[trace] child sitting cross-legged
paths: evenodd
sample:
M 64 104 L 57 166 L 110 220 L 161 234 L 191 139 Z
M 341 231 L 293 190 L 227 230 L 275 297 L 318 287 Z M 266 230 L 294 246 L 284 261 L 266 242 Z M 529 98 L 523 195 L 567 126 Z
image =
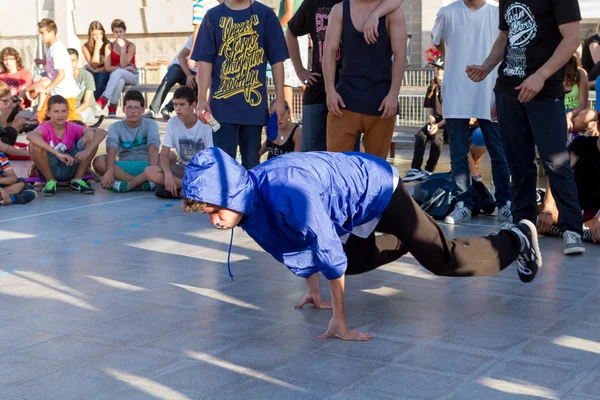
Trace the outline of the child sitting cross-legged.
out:
M 34 165 L 33 172 L 46 181 L 46 185 L 41 192 L 42 196 L 52 196 L 56 194 L 57 181 L 70 181 L 71 190 L 85 194 L 94 194 L 94 190 L 82 179 L 89 169 L 92 161 L 98 149 L 98 145 L 103 141 L 108 133 L 102 129 L 86 128 L 78 124 L 67 121 L 69 110 L 67 100 L 58 94 L 48 99 L 48 114 L 51 120 L 40 125 L 33 131 L 28 134 L 27 138 L 30 143 L 30 154 Z
M 22 178 L 18 178 L 11 166 L 7 156 L 2 152 L 0 152 L 0 205 L 6 206 L 12 204 L 25 204 L 31 202 L 36 198 L 36 194 L 32 187 Z

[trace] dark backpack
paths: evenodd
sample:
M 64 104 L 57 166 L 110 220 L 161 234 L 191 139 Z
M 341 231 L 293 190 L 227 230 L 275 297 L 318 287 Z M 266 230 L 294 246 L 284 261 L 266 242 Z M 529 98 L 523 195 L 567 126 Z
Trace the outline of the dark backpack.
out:
M 452 191 L 454 187 L 450 173 L 437 173 L 431 175 L 423 182 L 416 185 L 414 190 L 413 197 L 423 210 L 434 218 L 443 219 L 451 212 L 453 205 Z
M 454 186 L 450 173 L 437 173 L 432 175 L 426 180 L 416 185 L 414 190 L 413 197 L 423 210 L 436 219 L 443 219 L 451 212 L 454 206 L 455 200 L 452 194 Z M 496 207 L 494 197 L 483 183 L 478 181 L 472 180 L 472 194 L 474 203 L 472 211 L 473 215 L 484 214 L 492 214 Z

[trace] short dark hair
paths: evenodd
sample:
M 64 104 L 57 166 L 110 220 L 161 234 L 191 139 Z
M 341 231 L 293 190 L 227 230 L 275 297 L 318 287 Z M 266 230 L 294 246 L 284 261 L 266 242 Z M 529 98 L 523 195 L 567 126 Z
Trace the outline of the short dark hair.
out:
M 52 95 L 48 100 L 47 104 L 47 108 L 48 112 L 49 112 L 52 106 L 56 104 L 63 104 L 67 106 L 68 109 L 68 103 L 66 99 L 63 96 L 59 95 Z
M 77 58 L 79 58 L 79 53 L 76 49 L 72 48 L 68 48 L 67 51 L 69 55 L 76 55 Z
M 124 96 L 124 104 L 126 105 L 128 101 L 135 101 L 139 102 L 141 107 L 145 107 L 145 99 L 143 95 L 139 90 L 131 89 L 126 92 Z
M 188 101 L 188 102 L 191 106 L 196 100 L 196 95 L 195 91 L 191 88 L 187 86 L 181 86 L 174 92 L 173 99 L 180 99 Z
M 117 28 L 122 28 L 125 32 L 126 30 L 126 26 L 123 20 L 119 19 L 115 19 L 111 24 L 111 31 L 113 31 Z
M 43 18 L 38 24 L 38 28 L 40 29 L 45 27 L 47 31 L 57 33 L 57 27 L 56 23 L 52 20 L 48 18 Z

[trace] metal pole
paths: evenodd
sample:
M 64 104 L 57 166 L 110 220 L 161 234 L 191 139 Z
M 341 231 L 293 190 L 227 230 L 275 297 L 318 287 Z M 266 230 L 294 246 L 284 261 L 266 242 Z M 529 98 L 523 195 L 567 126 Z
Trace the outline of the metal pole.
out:
M 37 52 L 36 57 L 40 59 L 43 57 L 43 46 L 41 38 L 38 34 L 37 43 Z M 36 0 L 36 14 L 37 22 L 41 21 L 42 17 L 42 8 L 41 1 L 43 0 Z

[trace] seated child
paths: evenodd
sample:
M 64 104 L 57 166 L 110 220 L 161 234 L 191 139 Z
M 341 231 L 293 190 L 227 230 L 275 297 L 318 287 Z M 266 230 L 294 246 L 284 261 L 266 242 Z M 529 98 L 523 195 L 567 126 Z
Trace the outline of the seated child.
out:
M 96 173 L 103 175 L 100 186 L 114 192 L 127 192 L 139 186 L 142 190 L 151 191 L 155 189 L 156 185 L 148 181 L 144 171 L 149 165 L 158 165 L 158 156 L 160 141 L 157 123 L 153 119 L 141 118 L 144 112 L 145 100 L 143 95 L 140 91 L 132 89 L 125 94 L 123 110 L 125 114 L 125 119 L 114 123 L 109 127 L 106 146 L 107 154 L 95 158 L 93 164 Z
M 582 136 L 574 139 L 568 147 L 577 187 L 578 200 L 582 210 L 584 225 L 582 240 L 600 244 L 600 179 L 597 178 L 600 174 L 600 137 L 590 136 L 591 137 Z M 560 226 L 560 217 L 549 185 L 539 208 L 537 227 L 539 233 L 548 234 L 556 236 L 564 236 Z
M 89 128 L 67 121 L 69 113 L 69 106 L 67 100 L 58 94 L 48 98 L 48 113 L 50 121 L 41 124 L 33 131 L 28 134 L 27 138 L 30 143 L 30 153 L 34 166 L 34 173 L 47 182 L 42 192 L 42 196 L 54 196 L 56 192 L 57 181 L 71 181 L 70 190 L 85 194 L 94 194 L 94 189 L 89 186 L 82 178 L 87 172 L 98 149 L 98 145 L 103 141 L 107 134 L 106 130 Z
M 438 162 L 444 142 L 444 128 L 446 123 L 442 114 L 442 99 L 441 90 L 444 74 L 444 62 L 438 59 L 434 62 L 428 63 L 435 67 L 435 74 L 430 85 L 427 90 L 423 107 L 428 111 L 428 122 L 415 136 L 414 152 L 411 167 L 407 172 L 402 181 L 406 182 L 425 179 L 434 172 Z M 426 146 L 427 142 L 431 142 L 430 153 L 424 170 L 421 170 Z
M 278 125 L 278 136 L 276 140 L 272 141 L 268 139 L 262 144 L 259 154 L 261 156 L 266 153 L 268 153 L 268 159 L 271 159 L 277 156 L 292 152 L 297 152 L 301 151 L 301 145 L 302 141 L 301 137 L 302 133 L 302 128 L 296 123 L 292 122 L 288 103 L 285 101 L 285 112 L 284 117 Z M 271 107 L 274 104 L 271 101 Z M 274 112 L 271 108 L 271 114 Z
M 31 202 L 36 198 L 36 194 L 32 187 L 22 178 L 18 178 L 11 166 L 7 156 L 2 152 L 0 152 L 0 205 L 7 206 L 11 204 L 25 204 Z
M 159 165 L 153 165 L 146 168 L 145 173 L 149 181 L 159 185 L 155 193 L 157 197 L 166 198 L 180 198 L 182 182 L 186 165 L 197 152 L 213 146 L 212 131 L 210 127 L 199 120 L 195 113 L 197 96 L 193 88 L 181 85 L 175 92 L 172 100 L 177 117 L 169 119 L 166 128 L 163 145 L 159 158 Z M 171 163 L 170 157 L 172 148 L 176 149 L 179 159 L 176 164 Z

